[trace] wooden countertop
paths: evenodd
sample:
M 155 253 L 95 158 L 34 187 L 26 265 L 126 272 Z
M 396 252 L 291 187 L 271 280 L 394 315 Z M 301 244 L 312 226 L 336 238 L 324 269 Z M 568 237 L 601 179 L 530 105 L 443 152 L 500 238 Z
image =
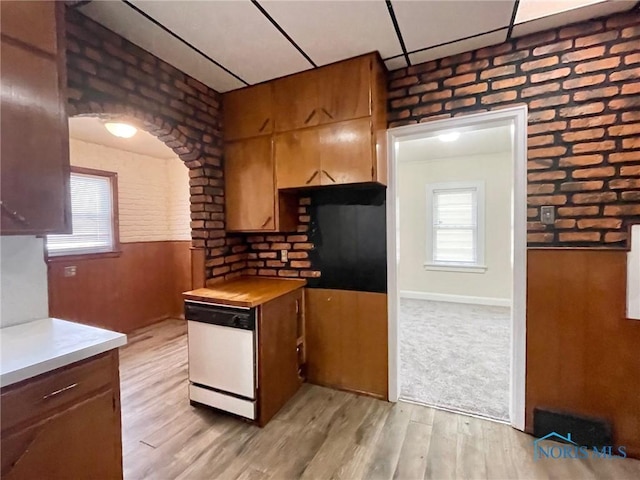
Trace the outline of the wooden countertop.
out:
M 295 279 L 283 279 L 253 276 L 242 277 L 218 284 L 211 287 L 197 289 L 183 293 L 184 299 L 194 300 L 239 307 L 255 307 L 305 286 L 307 280 Z

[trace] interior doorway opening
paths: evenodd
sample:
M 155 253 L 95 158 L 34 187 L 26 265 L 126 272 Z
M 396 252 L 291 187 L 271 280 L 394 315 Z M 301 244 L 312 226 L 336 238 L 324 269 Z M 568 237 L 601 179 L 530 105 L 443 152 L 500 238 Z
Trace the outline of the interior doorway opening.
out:
M 389 322 L 390 398 L 410 401 L 509 423 L 520 429 L 524 429 L 524 389 L 526 264 L 526 106 L 392 129 L 389 133 L 391 168 L 388 196 Z

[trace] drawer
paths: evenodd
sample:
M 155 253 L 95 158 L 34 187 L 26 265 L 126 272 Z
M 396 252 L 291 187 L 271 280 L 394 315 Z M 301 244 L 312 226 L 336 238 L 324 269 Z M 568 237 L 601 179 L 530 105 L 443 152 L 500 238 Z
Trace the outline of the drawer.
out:
M 0 417 L 1 427 L 3 432 L 21 424 L 31 424 L 53 415 L 88 397 L 96 392 L 110 388 L 114 378 L 114 369 L 117 369 L 117 352 L 107 352 L 96 357 L 86 360 L 55 370 L 7 387 L 0 393 Z

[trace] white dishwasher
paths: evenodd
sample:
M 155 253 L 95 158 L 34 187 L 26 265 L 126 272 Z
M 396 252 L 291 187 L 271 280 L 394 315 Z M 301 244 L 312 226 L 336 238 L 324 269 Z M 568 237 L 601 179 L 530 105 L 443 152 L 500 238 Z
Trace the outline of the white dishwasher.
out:
M 256 392 L 257 386 L 256 343 L 257 339 L 256 322 L 256 309 L 231 307 L 195 301 L 185 301 L 185 317 L 188 327 L 189 397 L 192 403 L 202 404 L 232 413 L 250 419 L 256 419 Z

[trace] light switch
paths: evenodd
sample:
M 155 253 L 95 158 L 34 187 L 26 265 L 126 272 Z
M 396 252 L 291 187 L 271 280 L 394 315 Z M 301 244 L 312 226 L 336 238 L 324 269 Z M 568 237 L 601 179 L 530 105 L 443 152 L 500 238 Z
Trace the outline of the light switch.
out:
M 75 265 L 73 266 L 68 266 L 64 267 L 64 277 L 72 277 L 76 275 L 77 271 L 77 267 Z
M 555 206 L 542 206 L 540 212 L 541 219 L 541 223 L 545 225 L 553 225 L 555 221 Z
M 281 262 L 285 263 L 288 262 L 288 252 L 286 249 L 282 249 L 284 250 L 281 250 Z

